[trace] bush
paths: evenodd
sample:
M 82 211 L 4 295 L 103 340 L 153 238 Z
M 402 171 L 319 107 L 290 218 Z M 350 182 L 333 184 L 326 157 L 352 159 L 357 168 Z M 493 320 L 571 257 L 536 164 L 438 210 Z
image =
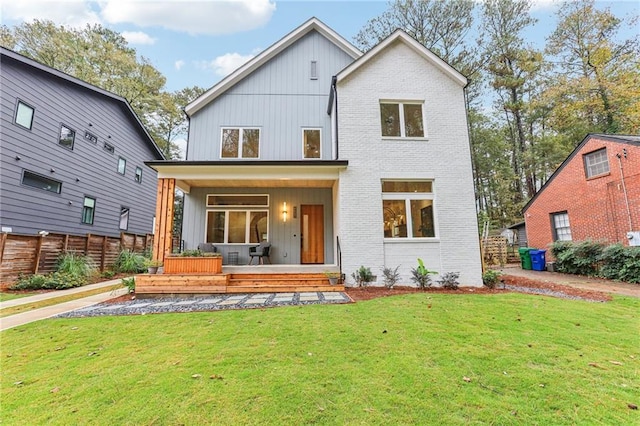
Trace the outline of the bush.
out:
M 352 277 L 355 281 L 358 287 L 365 287 L 369 283 L 373 281 L 373 275 L 371 271 L 368 267 L 361 266 L 358 270 L 352 273 Z
M 119 272 L 126 273 L 140 273 L 146 271 L 146 266 L 145 266 L 147 259 L 143 255 L 135 253 L 129 250 L 121 250 L 118 255 L 114 264 L 114 268 Z
M 135 277 L 131 277 L 129 278 L 123 278 L 121 281 L 123 286 L 127 287 L 129 293 L 134 293 L 135 289 Z
M 459 285 L 458 279 L 460 274 L 459 272 L 449 272 L 442 275 L 442 278 L 438 282 L 443 288 L 448 289 L 454 289 L 452 290 L 458 289 Z
M 391 290 L 400 279 L 400 275 L 398 271 L 400 266 L 398 266 L 394 269 L 389 268 L 391 267 L 386 267 L 382 268 L 382 272 L 384 277 L 384 285 Z
M 46 275 L 33 275 L 20 277 L 17 283 L 10 287 L 13 290 L 40 290 L 44 289 L 53 290 L 58 290 L 79 287 L 87 283 L 87 278 L 66 272 L 54 272 Z
M 411 280 L 421 288 L 424 289 L 430 287 L 432 283 L 430 275 L 438 273 L 435 271 L 431 271 L 426 268 L 422 259 L 418 258 L 418 267 L 411 270 L 412 275 Z
M 579 243 L 565 242 L 554 242 L 551 249 L 552 253 L 556 259 L 556 265 L 558 272 L 583 275 L 594 276 L 598 274 L 598 266 L 604 247 L 603 243 L 593 242 L 588 240 Z
M 601 264 L 600 275 L 605 278 L 633 283 L 640 283 L 640 247 L 625 247 L 620 244 L 615 244 L 605 248 L 602 253 L 600 258 Z
M 489 269 L 482 276 L 483 284 L 487 287 L 491 289 L 495 289 L 497 285 L 500 280 L 499 278 L 501 274 L 499 271 L 497 271 Z
M 80 255 L 72 251 L 70 252 L 64 252 L 57 258 L 56 271 L 59 272 L 76 276 L 87 278 L 96 273 L 97 269 L 92 259 L 87 256 Z

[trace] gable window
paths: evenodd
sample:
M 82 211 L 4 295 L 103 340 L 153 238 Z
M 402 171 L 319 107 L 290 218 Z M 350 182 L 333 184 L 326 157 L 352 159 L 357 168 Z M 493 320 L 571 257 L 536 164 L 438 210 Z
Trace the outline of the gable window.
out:
M 120 213 L 119 228 L 121 230 L 128 230 L 129 216 L 130 209 L 126 207 L 121 207 Z
M 269 202 L 268 195 L 255 195 L 213 194 L 207 196 L 207 207 L 214 207 L 207 211 L 206 224 L 206 242 L 222 244 L 256 244 L 268 239 Z
M 584 161 L 585 165 L 586 177 L 589 178 L 597 176 L 606 174 L 610 172 L 606 148 L 601 149 L 584 155 Z
M 387 137 L 425 137 L 422 106 L 423 102 L 380 102 L 380 111 L 382 136 Z
M 59 194 L 61 193 L 61 189 L 62 183 L 60 182 L 32 172 L 24 170 L 21 183 L 27 186 Z
M 136 167 L 134 180 L 138 183 L 141 183 L 142 181 L 142 168 L 138 167 Z
M 92 225 L 94 223 L 94 219 L 96 200 L 95 198 L 85 196 L 84 199 L 82 213 L 82 217 L 81 222 L 84 224 L 88 224 Z
M 95 144 L 97 144 L 98 138 L 97 136 L 89 132 L 90 131 L 85 131 L 84 138 L 89 141 Z
M 115 150 L 114 146 L 110 144 L 105 142 L 103 148 L 105 151 L 111 153 L 109 154 L 113 154 L 115 151 Z
M 27 129 L 31 130 L 32 128 L 34 113 L 34 108 L 26 104 L 21 101 L 18 101 L 15 118 L 15 123 Z
M 310 62 L 310 79 L 312 80 L 316 80 L 318 79 L 317 66 L 317 61 L 314 60 Z
M 303 129 L 303 154 L 304 158 L 321 158 L 321 129 Z
M 64 125 L 61 125 L 59 139 L 59 144 L 69 149 L 73 149 L 74 142 L 75 136 L 75 131 L 71 129 Z
M 221 158 L 259 158 L 260 129 L 256 128 L 222 128 Z
M 124 175 L 126 171 L 126 159 L 119 157 L 118 162 L 118 167 L 117 169 L 120 174 Z
M 552 227 L 553 237 L 554 241 L 572 241 L 571 229 L 570 226 L 568 212 L 561 212 L 551 214 L 552 223 Z
M 382 182 L 383 216 L 384 238 L 436 238 L 436 232 L 434 208 L 433 182 L 428 180 L 412 181 L 389 180 Z

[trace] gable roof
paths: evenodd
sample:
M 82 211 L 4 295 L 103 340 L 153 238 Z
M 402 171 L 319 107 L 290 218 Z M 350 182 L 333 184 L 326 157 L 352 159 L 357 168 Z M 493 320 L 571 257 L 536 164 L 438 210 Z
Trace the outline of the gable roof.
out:
M 397 41 L 405 44 L 446 75 L 464 88 L 467 84 L 467 78 L 446 62 L 430 50 L 426 48 L 403 30 L 399 29 L 393 33 L 351 64 L 346 67 L 337 74 L 337 82 L 341 81 L 364 65 L 381 52 Z
M 587 142 L 593 138 L 598 139 L 625 144 L 628 144 L 640 147 L 640 136 L 636 135 L 619 135 L 597 134 L 587 134 L 587 135 L 553 173 L 545 183 L 534 195 L 522 209 L 523 214 L 537 198 L 563 169 L 578 153 Z
M 119 102 L 123 108 L 130 116 L 139 128 L 144 136 L 145 141 L 155 154 L 158 159 L 165 159 L 163 153 L 155 143 L 153 139 L 149 134 L 137 115 L 125 98 L 103 89 L 86 82 L 70 75 L 29 58 L 18 53 L 0 46 L 0 56 L 10 58 L 18 62 L 44 72 L 52 76 L 72 84 L 89 90 L 97 94 Z
M 187 115 L 191 116 L 267 62 L 310 32 L 315 30 L 326 38 L 354 59 L 359 57 L 363 54 L 353 45 L 318 19 L 313 17 L 252 59 L 248 61 L 204 93 L 184 108 Z

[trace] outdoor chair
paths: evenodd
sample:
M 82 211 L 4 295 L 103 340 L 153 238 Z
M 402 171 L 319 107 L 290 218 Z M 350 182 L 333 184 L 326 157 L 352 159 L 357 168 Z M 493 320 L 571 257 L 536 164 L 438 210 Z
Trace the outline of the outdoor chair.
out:
M 271 244 L 267 242 L 261 242 L 258 246 L 249 248 L 249 254 L 250 258 L 248 264 L 251 264 L 254 257 L 258 258 L 258 264 L 264 264 L 265 257 L 271 264 L 269 255 Z
M 215 253 L 217 252 L 217 248 L 211 243 L 200 243 L 198 246 L 198 250 L 205 253 Z

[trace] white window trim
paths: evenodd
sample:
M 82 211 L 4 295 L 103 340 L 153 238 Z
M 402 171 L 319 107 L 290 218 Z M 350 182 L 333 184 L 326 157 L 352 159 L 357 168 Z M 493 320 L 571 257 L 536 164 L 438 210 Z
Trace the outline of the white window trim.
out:
M 425 101 L 423 100 L 412 99 L 408 100 L 406 99 L 402 100 L 392 99 L 380 99 L 379 104 L 399 104 L 400 130 L 400 136 L 380 136 L 384 140 L 428 140 L 428 131 L 426 122 L 425 107 Z M 421 109 L 423 125 L 423 136 L 411 137 L 406 136 L 405 133 L 404 108 L 402 107 L 404 104 L 415 105 L 421 105 Z M 378 114 L 380 117 L 380 105 L 378 108 Z M 382 128 L 380 128 L 380 135 L 382 135 Z
M 220 141 L 219 158 L 223 160 L 244 159 L 248 159 L 255 160 L 260 159 L 261 155 L 262 141 L 262 129 L 259 127 L 255 127 L 227 126 L 225 127 L 221 127 L 220 136 Z M 239 130 L 239 134 L 238 157 L 223 157 L 223 135 L 225 130 L 235 130 Z M 243 157 L 242 155 L 244 140 L 244 130 L 259 130 L 258 147 L 258 157 Z
M 212 193 L 206 195 L 205 200 L 206 207 L 212 210 L 223 210 L 231 208 L 242 209 L 268 209 L 270 205 L 270 198 L 269 194 L 238 193 Z M 209 204 L 209 196 L 261 196 L 266 197 L 267 201 L 266 205 L 221 205 Z
M 322 160 L 322 144 L 322 128 L 316 127 L 303 127 L 301 130 L 302 158 L 304 159 L 313 160 Z M 309 130 L 318 130 L 320 133 L 319 140 L 320 138 L 320 149 L 319 156 L 318 158 L 308 157 L 305 156 L 305 142 L 304 138 L 305 132 L 305 131 Z
M 250 218 L 252 212 L 265 212 L 267 215 L 267 242 L 269 238 L 269 221 L 270 217 L 269 213 L 269 209 L 259 208 L 261 209 L 251 208 L 219 208 L 214 209 L 208 208 L 205 214 L 205 225 L 203 241 L 207 242 L 207 236 L 209 212 L 225 212 L 224 236 L 223 238 L 224 242 L 220 243 L 212 243 L 215 244 L 222 244 L 230 246 L 241 246 L 252 245 L 256 243 L 250 243 Z M 229 233 L 229 212 L 239 212 L 242 211 L 246 213 L 245 243 L 228 243 Z
M 405 210 L 407 213 L 407 237 L 383 237 L 383 242 L 436 242 L 440 240 L 438 214 L 436 206 L 435 183 L 433 179 L 384 179 L 381 181 L 430 181 L 432 186 L 432 192 L 382 192 L 382 200 L 405 200 Z M 432 201 L 433 210 L 434 232 L 434 237 L 413 237 L 413 221 L 410 216 L 411 212 L 410 200 L 428 200 Z
M 591 179 L 605 176 L 610 175 L 611 171 L 611 165 L 609 160 L 607 148 L 605 147 L 584 154 L 583 159 L 585 167 L 585 171 L 586 179 Z M 604 152 L 604 157 L 606 160 L 608 170 L 604 172 L 590 175 L 590 168 L 594 168 L 595 164 L 589 164 L 590 158 L 601 152 Z M 606 162 L 602 161 L 596 164 L 603 164 Z

